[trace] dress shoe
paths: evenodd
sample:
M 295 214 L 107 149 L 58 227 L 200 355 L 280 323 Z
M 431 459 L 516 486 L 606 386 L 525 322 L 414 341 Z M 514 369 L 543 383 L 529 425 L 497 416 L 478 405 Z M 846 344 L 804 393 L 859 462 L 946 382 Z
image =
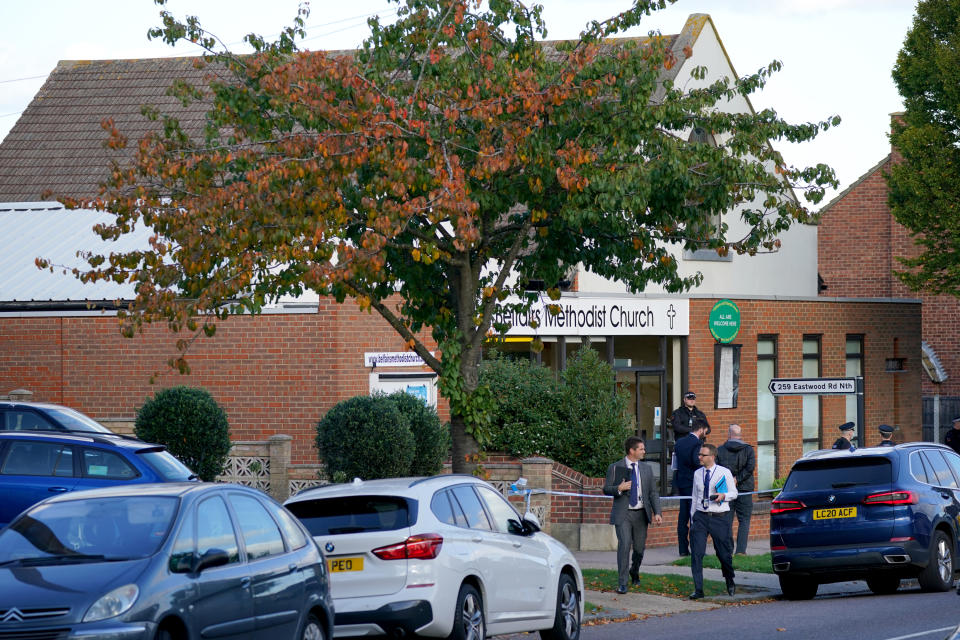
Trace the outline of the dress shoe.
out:
M 730 597 L 734 596 L 736 592 L 736 585 L 732 579 L 727 579 L 726 582 L 727 592 Z
M 617 589 L 616 588 L 616 593 L 621 594 L 626 594 L 627 592 L 627 587 L 624 585 L 619 585 Z
M 631 585 L 639 585 L 640 583 L 639 573 L 631 573 L 630 576 Z
M 690 552 L 688 551 L 680 551 L 678 555 L 681 557 L 686 557 L 690 556 Z
M 692 600 L 696 600 L 704 598 L 704 593 L 702 592 L 692 592 L 687 598 L 687 599 Z

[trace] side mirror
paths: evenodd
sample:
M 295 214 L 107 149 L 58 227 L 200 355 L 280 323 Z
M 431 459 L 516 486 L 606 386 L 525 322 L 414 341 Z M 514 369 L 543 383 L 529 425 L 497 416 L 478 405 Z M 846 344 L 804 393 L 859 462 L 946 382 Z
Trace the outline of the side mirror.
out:
M 529 511 L 524 514 L 523 518 L 524 524 L 528 529 L 531 534 L 536 532 L 541 531 L 542 528 L 539 520 L 536 515 L 532 512 Z
M 224 550 L 214 548 L 207 551 L 201 556 L 196 564 L 195 572 L 200 573 L 207 569 L 228 564 L 230 560 L 228 553 Z
M 173 573 L 190 573 L 193 569 L 197 557 L 191 552 L 189 553 L 180 553 L 171 556 L 169 562 L 169 570 Z

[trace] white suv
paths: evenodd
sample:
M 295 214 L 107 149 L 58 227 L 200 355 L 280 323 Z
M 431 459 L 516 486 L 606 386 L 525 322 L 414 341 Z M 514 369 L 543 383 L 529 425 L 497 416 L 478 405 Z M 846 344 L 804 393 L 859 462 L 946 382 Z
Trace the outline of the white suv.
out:
M 488 483 L 471 476 L 445 475 L 426 478 L 403 478 L 330 485 L 307 490 L 285 502 L 285 506 L 304 523 L 327 556 L 335 613 L 335 636 L 391 634 L 451 638 L 455 640 L 482 640 L 489 635 L 539 630 L 544 640 L 578 640 L 583 610 L 583 579 L 575 558 L 564 545 L 541 531 L 535 515 L 529 513 L 522 518 L 508 501 Z

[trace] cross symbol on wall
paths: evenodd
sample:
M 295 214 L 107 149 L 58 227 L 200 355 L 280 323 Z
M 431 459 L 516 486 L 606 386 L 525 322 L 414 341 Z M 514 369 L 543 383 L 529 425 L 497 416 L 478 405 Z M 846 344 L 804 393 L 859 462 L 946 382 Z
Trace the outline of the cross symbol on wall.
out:
M 673 304 L 671 303 L 668 309 L 667 314 L 669 321 L 669 327 L 672 331 L 674 327 L 674 319 L 677 314 L 676 310 L 674 308 Z

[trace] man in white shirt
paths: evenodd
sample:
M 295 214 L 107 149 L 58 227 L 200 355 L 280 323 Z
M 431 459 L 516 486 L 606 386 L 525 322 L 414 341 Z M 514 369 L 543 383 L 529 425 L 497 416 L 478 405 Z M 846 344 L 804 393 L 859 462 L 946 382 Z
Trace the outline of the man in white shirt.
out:
M 691 530 L 690 537 L 692 574 L 695 590 L 688 598 L 694 600 L 703 598 L 703 558 L 705 554 L 707 535 L 712 537 L 716 554 L 720 562 L 728 593 L 731 597 L 735 594 L 734 571 L 732 562 L 733 546 L 732 533 L 728 516 L 729 502 L 737 498 L 738 494 L 735 480 L 729 469 L 715 464 L 717 448 L 711 444 L 703 444 L 700 449 L 699 457 L 702 465 L 694 474 L 691 505 Z

